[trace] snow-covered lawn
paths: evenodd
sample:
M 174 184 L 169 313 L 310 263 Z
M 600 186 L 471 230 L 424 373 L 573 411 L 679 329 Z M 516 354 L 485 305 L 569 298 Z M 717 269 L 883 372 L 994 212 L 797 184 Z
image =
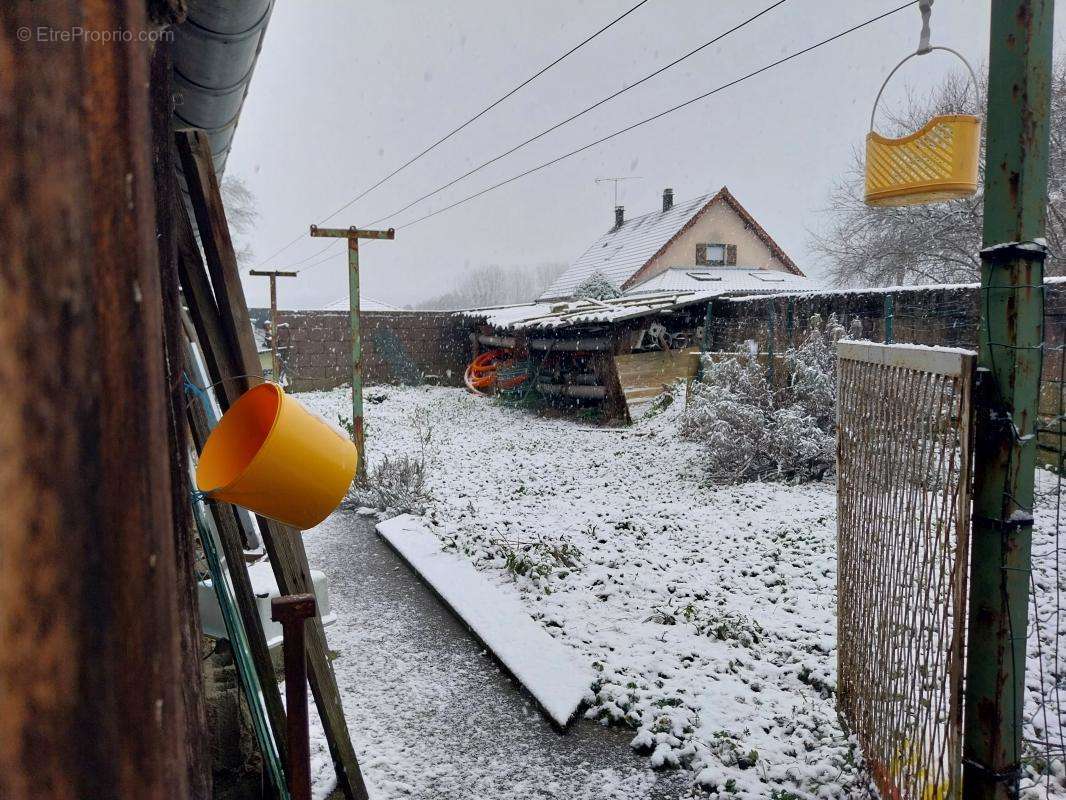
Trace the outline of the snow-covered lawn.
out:
M 432 497 L 424 518 L 439 538 L 522 597 L 534 619 L 590 663 L 599 677 L 589 692 L 587 717 L 632 728 L 632 746 L 648 754 L 649 768 L 680 767 L 690 770 L 693 784 L 719 798 L 841 798 L 870 796 L 857 754 L 841 728 L 835 709 L 835 492 L 830 482 L 799 486 L 759 483 L 713 488 L 702 481 L 701 447 L 678 437 L 679 402 L 631 429 L 593 428 L 577 420 L 545 418 L 455 389 L 384 387 L 367 391 L 368 456 L 372 465 L 385 454 L 418 453 L 428 433 L 428 487 Z M 301 394 L 300 400 L 330 420 L 348 412 L 348 391 Z

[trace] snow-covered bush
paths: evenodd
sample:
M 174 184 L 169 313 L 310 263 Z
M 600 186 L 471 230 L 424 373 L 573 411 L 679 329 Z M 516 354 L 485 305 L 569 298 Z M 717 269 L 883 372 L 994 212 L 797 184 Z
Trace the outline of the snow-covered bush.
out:
M 845 332 L 832 315 L 824 331 L 815 319 L 801 345 L 787 350 L 781 360 L 786 378 L 780 387 L 771 386 L 765 366 L 751 353 L 719 359 L 705 356 L 700 380 L 694 382 L 681 427 L 682 434 L 707 446 L 709 474 L 713 481 L 723 483 L 770 479 L 797 483 L 822 478 L 833 469 L 835 458 L 835 420 L 836 386 L 834 344 Z
M 574 288 L 574 297 L 597 300 L 607 300 L 620 297 L 622 292 L 605 276 L 599 272 L 595 272 Z
M 356 478 L 349 490 L 344 502 L 346 508 L 370 508 L 393 514 L 411 513 L 420 515 L 424 513 L 428 504 L 433 498 L 427 486 L 427 464 L 429 460 L 429 448 L 433 438 L 433 430 L 425 410 L 416 408 L 409 417 L 407 423 L 416 440 L 419 450 L 417 455 L 402 454 L 391 458 L 387 455 Z
M 356 479 L 349 490 L 345 505 L 351 508 L 370 508 L 389 512 L 423 514 L 431 496 L 426 486 L 426 464 L 424 459 L 402 455 L 391 459 L 387 456 L 368 470 L 367 474 Z

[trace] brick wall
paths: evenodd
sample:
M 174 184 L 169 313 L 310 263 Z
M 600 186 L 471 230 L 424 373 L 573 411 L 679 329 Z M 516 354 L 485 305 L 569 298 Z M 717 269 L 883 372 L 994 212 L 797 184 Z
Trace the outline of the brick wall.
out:
M 469 322 L 449 312 L 371 312 L 361 314 L 365 380 L 369 384 L 415 384 L 427 382 L 459 386 L 470 353 Z M 301 391 L 334 388 L 350 381 L 350 349 L 349 316 L 347 311 L 278 311 L 279 349 L 292 391 Z M 256 308 L 254 317 L 259 318 L 260 310 Z

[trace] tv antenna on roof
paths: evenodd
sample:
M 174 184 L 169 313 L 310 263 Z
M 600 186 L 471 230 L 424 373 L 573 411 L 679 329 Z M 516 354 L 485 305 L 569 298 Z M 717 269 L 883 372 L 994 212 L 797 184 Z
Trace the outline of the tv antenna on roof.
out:
M 626 180 L 637 180 L 644 179 L 640 176 L 625 176 L 623 177 L 607 177 L 594 179 L 596 184 L 600 184 L 606 182 L 613 182 L 614 186 L 614 204 L 616 208 L 619 203 L 619 198 L 618 193 L 619 187 L 619 183 Z

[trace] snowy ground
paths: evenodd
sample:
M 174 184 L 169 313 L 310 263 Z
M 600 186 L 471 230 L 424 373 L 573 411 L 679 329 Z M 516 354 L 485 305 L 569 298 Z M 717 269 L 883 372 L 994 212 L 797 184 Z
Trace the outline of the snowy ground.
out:
M 838 722 L 832 695 L 835 687 L 835 495 L 830 483 L 793 487 L 764 483 L 712 489 L 700 482 L 700 446 L 678 439 L 676 407 L 629 430 L 594 428 L 572 420 L 544 418 L 451 388 L 372 388 L 367 406 L 369 458 L 419 451 L 419 440 L 429 434 L 431 500 L 425 518 L 438 536 L 522 598 L 533 617 L 593 666 L 599 677 L 589 693 L 588 716 L 622 731 L 644 758 L 642 771 L 586 772 L 579 785 L 560 789 L 559 797 L 645 797 L 655 793 L 660 769 L 680 766 L 684 784 L 722 798 L 841 798 L 870 796 L 855 753 Z M 372 704 L 349 709 L 352 732 L 377 798 L 435 796 L 426 782 L 414 754 L 391 747 Z M 353 674 L 342 622 L 329 635 L 343 692 L 358 696 L 367 671 Z M 481 789 L 468 795 L 494 800 L 508 795 L 492 777 L 516 768 L 487 755 L 470 764 L 466 773 L 485 772 Z M 347 411 L 348 391 L 301 394 L 301 400 L 330 420 Z M 337 542 L 345 516 L 337 515 L 307 537 L 313 566 L 323 538 Z M 1057 638 L 1044 622 L 1045 664 Z M 568 780 L 569 768 L 560 764 L 558 778 Z

